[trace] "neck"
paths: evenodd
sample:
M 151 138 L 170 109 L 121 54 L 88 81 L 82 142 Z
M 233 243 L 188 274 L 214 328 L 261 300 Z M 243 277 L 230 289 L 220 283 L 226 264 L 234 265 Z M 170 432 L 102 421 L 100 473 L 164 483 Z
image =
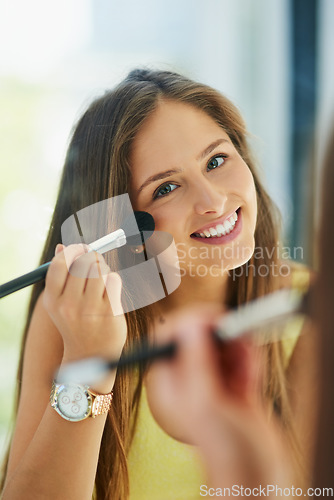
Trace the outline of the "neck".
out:
M 228 277 L 227 273 L 222 276 L 216 277 L 192 277 L 188 275 L 182 276 L 181 283 L 178 289 L 161 302 L 161 307 L 164 312 L 168 312 L 175 309 L 198 303 L 217 303 L 222 304 L 226 301 L 226 296 Z

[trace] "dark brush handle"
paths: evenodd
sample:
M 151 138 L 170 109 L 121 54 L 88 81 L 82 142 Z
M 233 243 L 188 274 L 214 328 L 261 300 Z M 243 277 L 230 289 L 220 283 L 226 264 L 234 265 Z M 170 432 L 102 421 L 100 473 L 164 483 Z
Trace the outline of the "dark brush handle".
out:
M 48 269 L 51 263 L 49 262 L 42 265 L 36 269 L 30 272 L 8 282 L 0 286 L 0 298 L 1 298 L 21 289 L 40 281 L 46 278 L 45 277 Z

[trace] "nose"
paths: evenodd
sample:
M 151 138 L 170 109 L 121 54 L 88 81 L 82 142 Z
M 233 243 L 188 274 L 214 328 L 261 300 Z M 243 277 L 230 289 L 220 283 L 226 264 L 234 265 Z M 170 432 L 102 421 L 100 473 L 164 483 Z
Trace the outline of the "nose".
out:
M 198 181 L 194 183 L 191 195 L 193 200 L 194 210 L 196 214 L 201 215 L 209 213 L 216 213 L 220 215 L 224 213 L 225 207 L 227 200 L 227 195 L 225 191 L 220 186 L 219 188 L 210 180 L 202 176 Z

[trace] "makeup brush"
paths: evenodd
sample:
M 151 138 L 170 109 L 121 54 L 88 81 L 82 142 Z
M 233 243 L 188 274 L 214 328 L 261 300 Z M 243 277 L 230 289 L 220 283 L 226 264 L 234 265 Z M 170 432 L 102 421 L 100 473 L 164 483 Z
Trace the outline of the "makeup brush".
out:
M 224 315 L 218 320 L 214 334 L 222 343 L 248 335 L 252 335 L 259 346 L 289 337 L 284 329 L 274 331 L 265 329 L 271 326 L 281 325 L 293 316 L 309 314 L 310 308 L 309 304 L 311 292 L 301 293 L 294 289 L 283 289 L 250 302 Z M 177 342 L 160 345 L 150 345 L 146 342 L 138 344 L 131 352 L 124 353 L 120 360 L 106 360 L 98 357 L 85 359 L 69 363 L 62 366 L 55 379 L 60 383 L 76 382 L 89 385 L 96 383 L 104 377 L 109 370 L 132 367 L 140 362 L 171 358 L 177 353 Z
M 118 248 L 127 244 L 132 245 L 139 245 L 143 243 L 144 239 L 148 239 L 153 234 L 155 227 L 154 219 L 149 213 L 141 211 L 137 211 L 133 213 L 140 233 L 133 235 L 133 217 L 128 217 L 124 222 L 121 228 L 112 232 L 89 244 L 89 248 L 88 252 L 96 251 L 102 254 L 108 251 Z M 47 262 L 36 269 L 30 272 L 8 282 L 0 286 L 0 298 L 8 295 L 14 292 L 44 279 L 51 262 Z

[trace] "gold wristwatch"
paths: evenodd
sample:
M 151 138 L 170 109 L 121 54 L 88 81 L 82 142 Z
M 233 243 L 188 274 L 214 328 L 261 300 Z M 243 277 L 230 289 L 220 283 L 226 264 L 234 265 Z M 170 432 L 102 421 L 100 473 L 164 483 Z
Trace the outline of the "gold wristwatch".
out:
M 59 384 L 54 380 L 52 387 L 50 398 L 51 405 L 61 417 L 69 421 L 78 422 L 90 417 L 94 418 L 99 415 L 106 414 L 110 410 L 113 393 L 103 394 L 97 394 L 90 390 L 88 386 L 86 386 L 74 383 L 66 384 Z

